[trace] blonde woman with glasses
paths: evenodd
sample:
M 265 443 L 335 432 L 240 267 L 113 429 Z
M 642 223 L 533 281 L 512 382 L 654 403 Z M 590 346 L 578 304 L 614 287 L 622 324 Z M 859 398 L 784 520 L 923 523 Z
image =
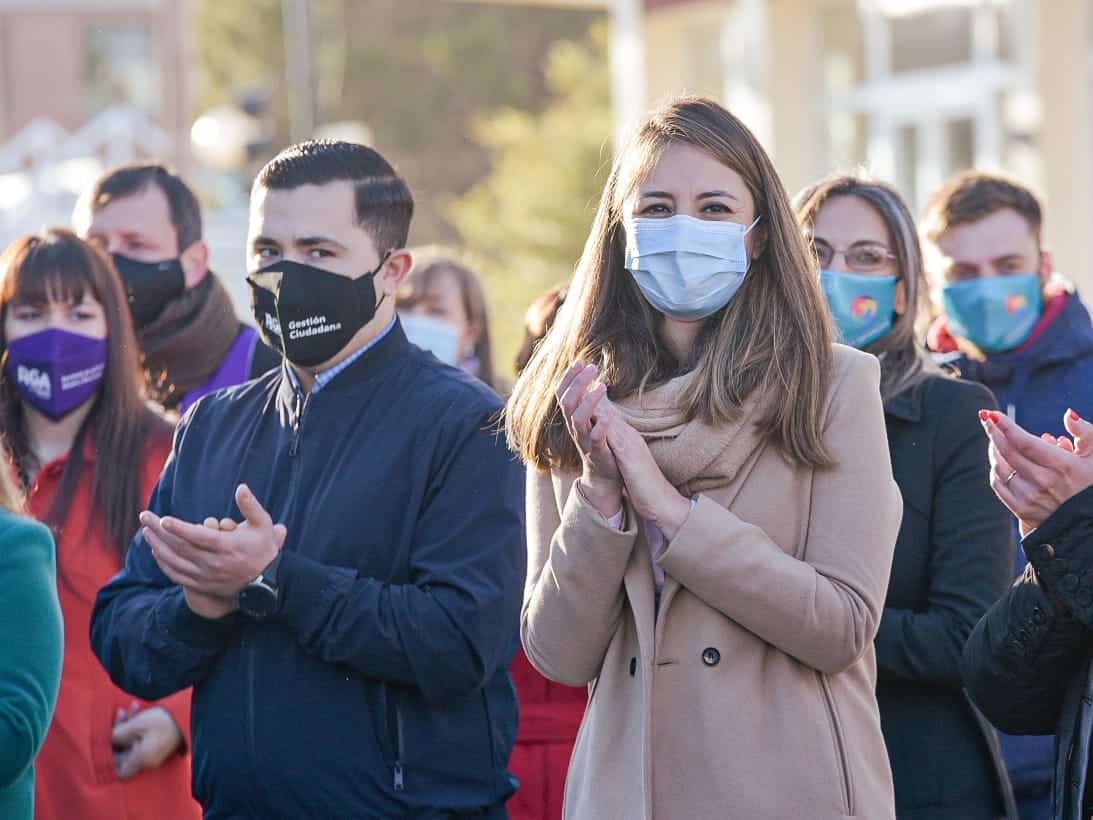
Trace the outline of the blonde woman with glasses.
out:
M 894 474 L 904 500 L 904 514 L 894 554 L 892 575 L 875 643 L 878 668 L 877 697 L 894 780 L 899 820 L 965 820 L 972 818 L 1017 817 L 996 734 L 965 697 L 961 679 L 961 652 L 976 623 L 1010 585 L 1013 552 L 1011 516 L 990 490 L 988 452 L 977 412 L 998 406 L 987 388 L 945 375 L 932 362 L 915 331 L 924 283 L 922 256 L 913 218 L 899 194 L 888 185 L 853 176 L 834 176 L 816 183 L 797 196 L 798 217 L 819 261 L 821 283 L 842 341 L 877 356 L 881 371 L 880 389 Z

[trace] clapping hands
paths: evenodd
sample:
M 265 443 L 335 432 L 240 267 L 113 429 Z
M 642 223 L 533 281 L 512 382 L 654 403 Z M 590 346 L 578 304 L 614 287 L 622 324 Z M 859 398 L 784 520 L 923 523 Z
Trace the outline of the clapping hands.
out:
M 982 410 L 980 419 L 990 439 L 991 487 L 1001 501 L 1018 518 L 1022 536 L 1037 528 L 1067 500 L 1093 485 L 1093 426 L 1070 409 L 1064 417 L 1064 426 L 1070 436 L 1057 438 L 1049 434 L 1037 437 L 1025 431 L 1007 416 L 996 411 Z
M 690 512 L 692 502 L 679 493 L 664 476 L 644 439 L 626 420 L 606 397 L 606 387 L 600 380 L 596 366 L 575 362 L 567 371 L 556 392 L 567 426 L 582 458 L 581 491 L 603 516 L 610 517 L 621 510 L 623 493 L 629 498 L 638 516 L 658 527 L 669 541 L 674 537 Z

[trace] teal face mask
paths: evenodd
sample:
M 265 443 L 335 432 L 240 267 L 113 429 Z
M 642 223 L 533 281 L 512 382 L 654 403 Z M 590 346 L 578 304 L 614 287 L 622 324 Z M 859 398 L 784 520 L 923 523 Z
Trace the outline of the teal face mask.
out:
M 899 277 L 891 276 L 870 276 L 824 270 L 820 274 L 820 281 L 841 341 L 845 344 L 861 349 L 881 338 L 889 332 L 893 323 L 896 286 Z
M 1040 277 L 1035 273 L 1017 275 L 997 276 L 960 281 L 945 286 L 942 292 L 944 308 L 949 321 L 950 332 L 955 336 L 967 339 L 986 353 L 1004 352 L 1018 347 L 1028 339 L 1039 320 L 1042 310 L 1042 297 Z

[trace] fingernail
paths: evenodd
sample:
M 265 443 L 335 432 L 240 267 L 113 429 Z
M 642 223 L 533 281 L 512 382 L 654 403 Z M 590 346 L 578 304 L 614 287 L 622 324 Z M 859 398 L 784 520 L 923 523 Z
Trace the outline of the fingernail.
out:
M 1068 409 L 1068 413 L 1071 419 L 1075 421 L 1081 421 L 1080 415 L 1076 413 L 1073 409 Z
M 988 421 L 989 417 L 988 411 L 984 409 L 981 409 L 978 414 L 981 421 L 984 422 Z

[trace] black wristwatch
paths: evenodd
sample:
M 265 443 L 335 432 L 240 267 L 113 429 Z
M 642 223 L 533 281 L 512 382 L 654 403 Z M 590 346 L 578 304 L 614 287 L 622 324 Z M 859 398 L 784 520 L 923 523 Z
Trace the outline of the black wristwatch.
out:
M 279 600 L 279 594 L 277 582 L 277 571 L 281 557 L 280 552 L 259 576 L 245 586 L 240 592 L 239 601 L 240 610 L 247 616 L 257 619 L 263 619 L 270 616 L 276 611 Z

